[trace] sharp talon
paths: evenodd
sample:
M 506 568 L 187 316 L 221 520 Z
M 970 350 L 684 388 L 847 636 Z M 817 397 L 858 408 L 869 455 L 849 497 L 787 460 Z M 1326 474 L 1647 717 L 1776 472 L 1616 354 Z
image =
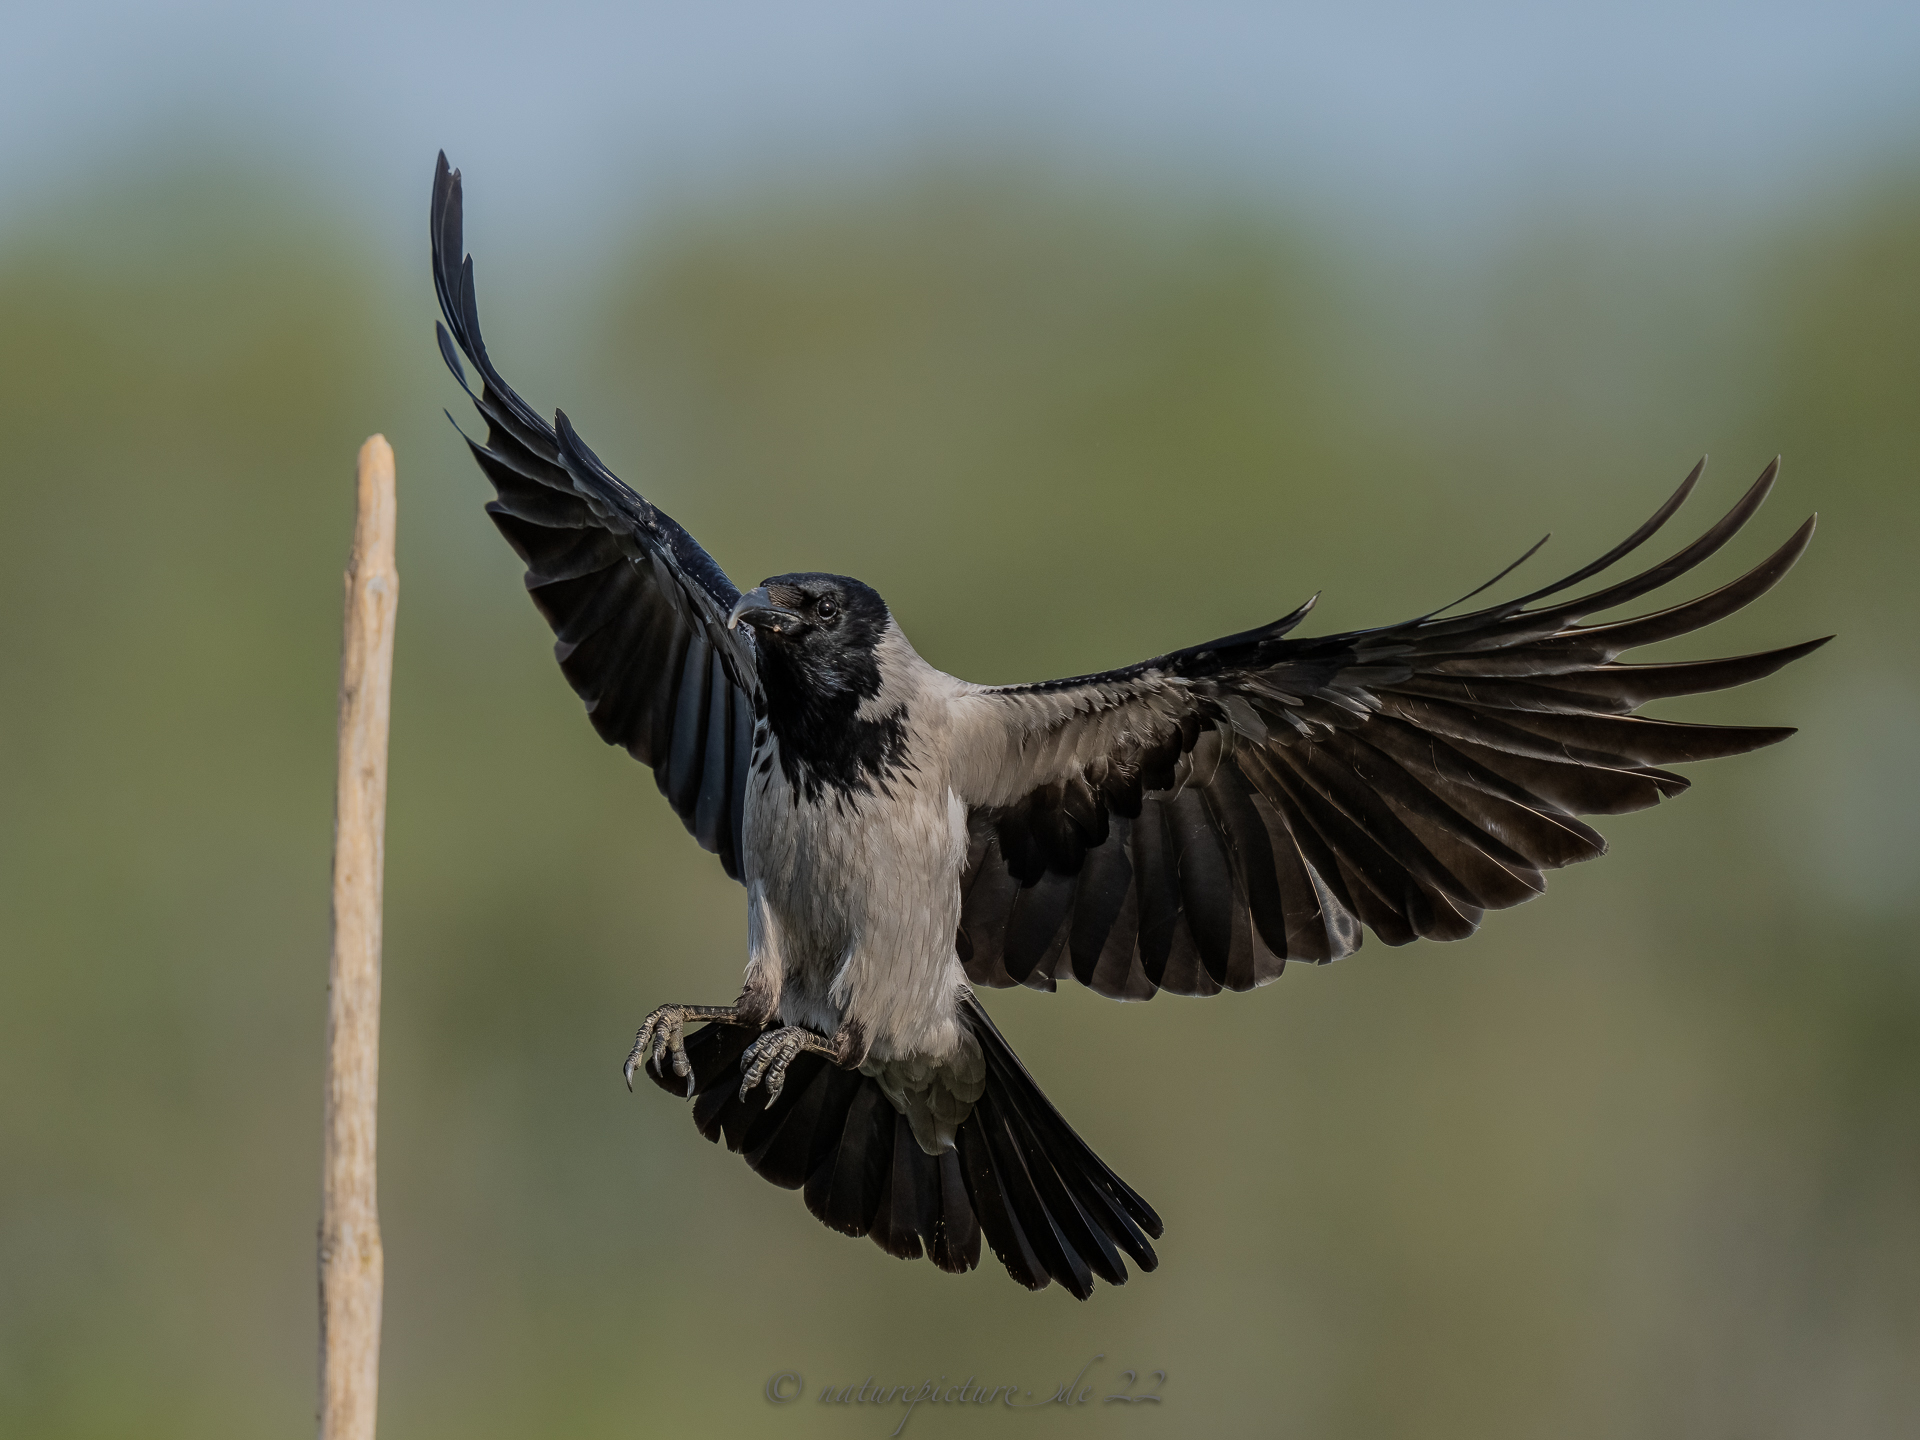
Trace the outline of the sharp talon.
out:
M 642 1062 L 644 1053 L 643 1044 L 647 1029 L 643 1026 L 622 1066 L 622 1074 L 629 1092 L 633 1091 L 633 1074 Z
M 761 1034 L 741 1055 L 743 1076 L 739 1094 L 743 1102 L 754 1087 L 764 1082 L 765 1104 L 771 1106 L 782 1093 L 791 1064 L 802 1053 L 811 1050 L 830 1054 L 828 1045 L 803 1027 L 787 1026 Z
M 673 1074 L 685 1082 L 684 1093 L 690 1097 L 694 1092 L 696 1079 L 685 1051 L 684 1028 L 688 1007 L 661 1006 L 647 1016 L 640 1028 L 622 1070 L 627 1087 L 632 1091 L 634 1071 L 645 1067 L 656 1080 L 664 1079 L 664 1068 L 670 1061 Z

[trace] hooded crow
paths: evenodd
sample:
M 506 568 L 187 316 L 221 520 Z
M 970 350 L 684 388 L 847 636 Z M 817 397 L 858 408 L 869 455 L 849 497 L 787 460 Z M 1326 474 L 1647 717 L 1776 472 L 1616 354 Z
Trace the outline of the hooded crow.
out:
M 1734 686 L 1771 674 L 1823 641 L 1708 662 L 1621 664 L 1622 652 L 1701 629 L 1770 590 L 1809 544 L 1811 517 L 1754 570 L 1698 599 L 1632 618 L 1581 624 L 1676 579 L 1718 551 L 1754 514 L 1775 482 L 1775 464 L 1702 536 L 1653 568 L 1572 598 L 1569 594 L 1652 538 L 1696 487 L 1701 467 L 1628 539 L 1558 583 L 1463 615 L 1456 605 L 1380 628 L 1295 639 L 1313 601 L 1269 624 L 1102 674 L 1014 687 L 967 684 L 925 663 L 875 590 L 844 575 L 785 573 L 742 593 L 688 532 L 610 473 L 559 412 L 550 425 L 501 379 L 484 346 L 462 233 L 462 181 L 439 157 L 430 227 L 442 356 L 485 420 L 486 440 L 468 444 L 498 496 L 485 508 L 527 567 L 526 586 L 556 634 L 556 656 L 600 736 L 649 766 L 672 809 L 747 893 L 750 955 L 734 1004 L 665 1004 L 646 1017 L 624 1066 L 691 1100 L 694 1122 L 834 1228 L 958 1273 L 975 1267 L 983 1240 L 1021 1285 L 1060 1283 L 1077 1297 L 1155 1266 L 1160 1217 L 1094 1154 L 1043 1095 L 979 1004 L 975 988 L 1078 982 L 1119 1000 L 1250 990 L 1278 978 L 1290 960 L 1324 963 L 1355 952 L 1368 928 L 1386 945 L 1469 936 L 1485 913 L 1540 893 L 1545 871 L 1602 854 L 1606 842 L 1578 816 L 1636 811 L 1688 787 L 1667 765 L 1738 754 L 1784 739 L 1792 730 L 1671 723 L 1635 714 L 1646 701 Z

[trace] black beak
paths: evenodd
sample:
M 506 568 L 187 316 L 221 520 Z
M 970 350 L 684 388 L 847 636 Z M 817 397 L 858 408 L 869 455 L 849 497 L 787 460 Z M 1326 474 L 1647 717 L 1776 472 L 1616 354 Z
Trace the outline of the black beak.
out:
M 800 615 L 777 604 L 764 586 L 756 588 L 742 594 L 730 612 L 727 623 L 730 631 L 743 621 L 757 630 L 766 630 L 778 634 L 797 628 L 803 621 Z

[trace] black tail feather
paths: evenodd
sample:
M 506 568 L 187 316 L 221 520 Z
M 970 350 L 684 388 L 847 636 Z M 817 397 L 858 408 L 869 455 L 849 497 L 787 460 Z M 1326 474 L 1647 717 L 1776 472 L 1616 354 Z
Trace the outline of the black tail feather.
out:
M 1163 1233 L 1153 1209 L 1101 1162 L 1048 1102 L 975 999 L 966 999 L 962 1017 L 987 1059 L 986 1092 L 959 1128 L 953 1152 L 928 1156 L 875 1080 L 807 1053 L 792 1061 L 781 1095 L 769 1105 L 761 1088 L 740 1099 L 741 1056 L 757 1033 L 742 1026 L 709 1025 L 687 1036 L 695 1123 L 705 1137 L 743 1155 L 752 1170 L 782 1188 L 802 1190 L 809 1211 L 841 1233 L 867 1236 L 892 1256 L 928 1259 L 943 1270 L 961 1274 L 978 1264 L 983 1238 L 1014 1279 L 1033 1290 L 1056 1280 L 1079 1299 L 1090 1296 L 1095 1276 L 1116 1285 L 1128 1278 L 1124 1255 L 1145 1271 L 1159 1263 L 1147 1237 Z M 687 1082 L 650 1063 L 647 1073 L 668 1092 L 685 1098 Z

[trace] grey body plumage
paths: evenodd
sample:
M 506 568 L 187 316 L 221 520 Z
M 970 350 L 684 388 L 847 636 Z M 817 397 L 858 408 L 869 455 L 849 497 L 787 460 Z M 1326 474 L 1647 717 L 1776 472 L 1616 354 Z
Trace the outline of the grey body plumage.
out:
M 974 1267 L 984 1241 L 1023 1285 L 1059 1282 L 1079 1297 L 1154 1264 L 1160 1218 L 1067 1126 L 990 1022 L 975 988 L 1075 981 L 1116 999 L 1248 990 L 1277 979 L 1289 962 L 1323 963 L 1353 953 L 1368 929 L 1388 945 L 1469 936 L 1485 914 L 1543 891 L 1547 870 L 1602 854 L 1605 841 L 1578 817 L 1642 809 L 1688 786 L 1665 765 L 1733 755 L 1786 738 L 1787 729 L 1675 724 L 1636 713 L 1648 701 L 1742 684 L 1773 672 L 1823 641 L 1715 661 L 1623 664 L 1620 653 L 1707 626 L 1772 588 L 1809 543 L 1811 518 L 1749 573 L 1697 599 L 1627 619 L 1587 623 L 1690 571 L 1739 532 L 1774 485 L 1773 465 L 1714 526 L 1666 560 L 1619 582 L 1567 598 L 1656 534 L 1697 486 L 1701 467 L 1629 538 L 1571 576 L 1517 598 L 1456 615 L 1457 605 L 1375 629 L 1296 639 L 1312 602 L 1272 623 L 1107 673 L 1019 687 L 973 686 L 924 662 L 876 592 L 856 579 L 810 572 L 778 576 L 743 594 L 685 530 L 610 474 L 559 413 L 549 425 L 495 371 L 480 335 L 471 262 L 462 255 L 460 179 L 439 159 L 431 233 L 443 358 L 464 387 L 472 363 L 487 438 L 467 443 L 498 494 L 487 511 L 527 565 L 526 585 L 556 633 L 556 655 L 600 735 L 650 766 L 675 813 L 747 891 L 750 955 L 734 1005 L 662 1005 L 643 1024 L 624 1068 L 691 1099 L 696 1125 L 774 1183 L 797 1189 L 824 1224 L 954 1272 Z
M 873 660 L 874 684 L 829 736 L 813 738 L 804 727 L 758 729 L 746 794 L 745 857 L 750 955 L 745 987 L 784 1024 L 849 1039 L 849 1053 L 907 1115 L 918 1143 L 932 1155 L 952 1147 L 954 1131 L 980 1093 L 984 1070 L 978 1045 L 959 1019 L 967 985 L 953 945 L 960 918 L 959 878 L 967 853 L 966 806 L 952 788 L 947 755 L 951 732 L 948 710 L 957 684 L 918 657 L 890 615 L 858 658 Z M 798 639 L 766 628 L 758 647 L 776 653 Z M 835 749 L 837 764 L 821 762 L 818 739 Z M 848 748 L 845 733 L 861 725 L 869 728 Z M 817 577 L 815 584 L 844 585 L 835 577 Z M 770 654 L 761 673 L 781 662 Z

